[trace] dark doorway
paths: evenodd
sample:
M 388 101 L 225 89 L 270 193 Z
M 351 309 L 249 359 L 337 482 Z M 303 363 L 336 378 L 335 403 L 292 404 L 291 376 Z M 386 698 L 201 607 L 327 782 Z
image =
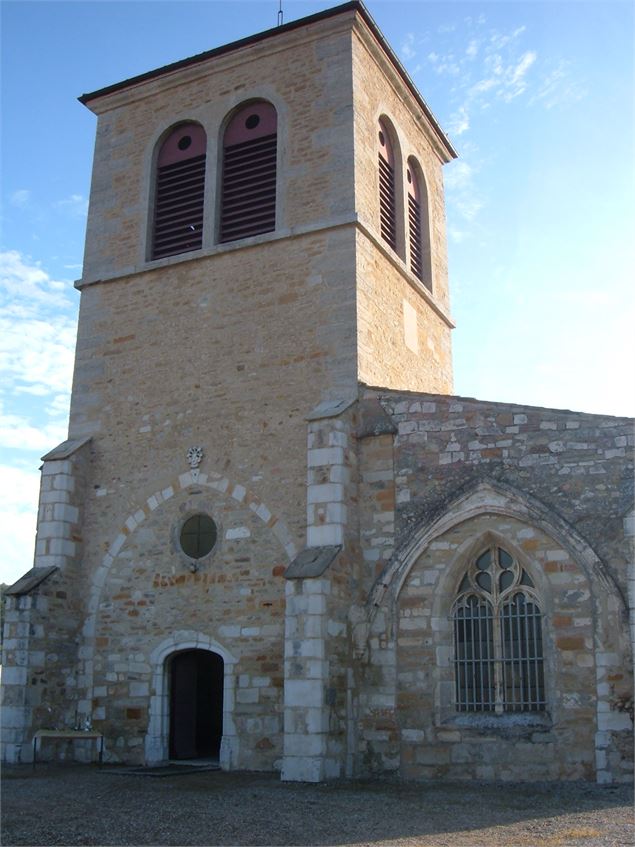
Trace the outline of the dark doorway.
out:
M 173 656 L 170 665 L 170 759 L 218 758 L 222 733 L 223 705 L 224 663 L 220 655 L 204 650 L 187 650 Z

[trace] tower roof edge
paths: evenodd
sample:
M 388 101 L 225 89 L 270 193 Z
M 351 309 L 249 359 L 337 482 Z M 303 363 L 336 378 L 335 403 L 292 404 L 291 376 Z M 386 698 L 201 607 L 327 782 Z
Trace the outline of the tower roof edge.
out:
M 300 28 L 313 25 L 323 20 L 351 12 L 358 14 L 365 23 L 405 84 L 417 101 L 438 134 L 441 141 L 451 159 L 457 158 L 457 153 L 411 78 L 392 49 L 368 10 L 361 0 L 351 0 L 334 7 L 258 33 L 132 77 L 91 92 L 85 93 L 78 97 L 79 102 L 87 106 L 91 102 L 142 83 L 156 79 L 164 75 L 197 65 L 214 58 Z

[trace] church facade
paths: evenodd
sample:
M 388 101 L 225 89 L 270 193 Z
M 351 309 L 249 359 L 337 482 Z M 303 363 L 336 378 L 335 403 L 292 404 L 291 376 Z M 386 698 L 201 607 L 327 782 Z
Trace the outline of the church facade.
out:
M 453 396 L 442 167 L 457 154 L 361 2 L 352 2 L 80 97 L 98 118 L 77 343 L 68 440 L 44 456 L 34 568 L 8 590 L 3 666 L 3 757 L 8 762 L 30 761 L 35 731 L 89 726 L 105 736 L 105 761 L 154 765 L 170 760 L 218 759 L 224 769 L 278 770 L 286 781 L 392 774 L 415 779 L 586 779 L 606 783 L 632 780 L 632 686 L 633 490 L 633 421 L 627 419 L 483 401 Z M 49 740 L 48 756 L 69 756 L 68 742 Z

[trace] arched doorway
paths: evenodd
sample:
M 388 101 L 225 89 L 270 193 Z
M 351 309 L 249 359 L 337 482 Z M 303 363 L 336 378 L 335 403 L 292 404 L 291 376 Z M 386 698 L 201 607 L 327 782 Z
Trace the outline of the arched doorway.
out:
M 175 653 L 169 661 L 170 703 L 169 757 L 173 759 L 218 758 L 223 730 L 223 709 L 224 663 L 222 656 L 207 650 L 191 649 Z

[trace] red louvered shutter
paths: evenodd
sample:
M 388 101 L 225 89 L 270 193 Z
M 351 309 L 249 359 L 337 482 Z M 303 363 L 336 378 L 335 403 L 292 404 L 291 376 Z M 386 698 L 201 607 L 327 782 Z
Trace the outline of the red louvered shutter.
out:
M 378 136 L 379 199 L 380 217 L 380 234 L 393 250 L 396 250 L 396 214 L 394 157 L 389 136 L 384 126 L 380 121 Z
M 184 124 L 175 129 L 162 144 L 158 158 L 156 176 L 152 258 L 157 259 L 198 249 L 202 247 L 205 182 L 206 150 L 206 133 L 198 124 Z
M 421 194 L 417 177 L 412 165 L 407 167 L 408 195 L 408 214 L 410 258 L 410 268 L 412 272 L 419 280 L 423 280 L 422 230 L 421 201 L 420 203 Z
M 243 108 L 233 117 L 226 129 L 223 146 L 223 175 L 221 201 L 220 242 L 227 242 L 275 230 L 277 162 L 277 118 L 275 108 L 269 103 L 257 102 Z

